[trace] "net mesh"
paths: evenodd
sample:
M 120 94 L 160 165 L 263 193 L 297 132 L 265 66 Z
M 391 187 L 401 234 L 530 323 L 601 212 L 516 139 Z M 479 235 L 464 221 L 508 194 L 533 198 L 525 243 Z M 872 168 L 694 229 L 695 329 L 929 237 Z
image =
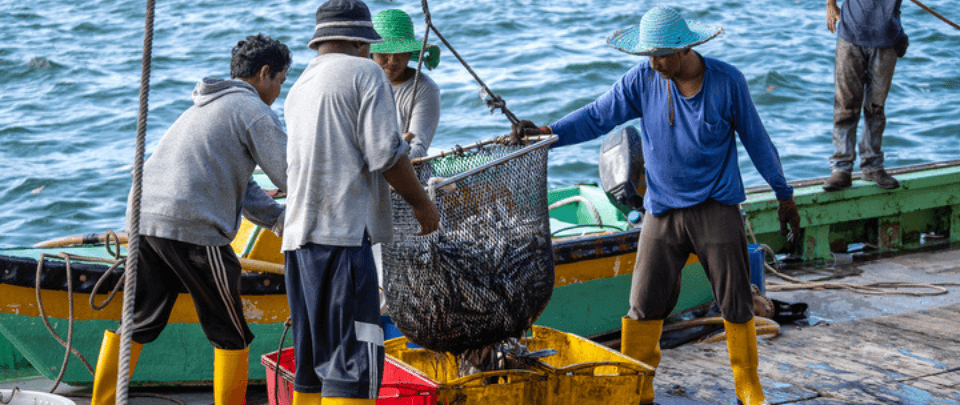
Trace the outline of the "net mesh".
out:
M 394 241 L 383 245 L 384 285 L 392 321 L 408 339 L 428 349 L 458 354 L 468 349 L 481 347 L 520 335 L 530 327 L 545 307 L 552 293 L 554 281 L 554 266 L 546 196 L 547 148 L 541 147 L 458 181 L 455 185 L 435 189 L 435 201 L 441 217 L 441 229 L 428 236 L 416 237 L 419 226 L 410 205 L 394 192 L 392 196 Z M 520 148 L 495 144 L 472 151 L 422 162 L 414 166 L 421 184 L 428 184 L 431 178 L 446 178 L 485 164 L 514 152 Z

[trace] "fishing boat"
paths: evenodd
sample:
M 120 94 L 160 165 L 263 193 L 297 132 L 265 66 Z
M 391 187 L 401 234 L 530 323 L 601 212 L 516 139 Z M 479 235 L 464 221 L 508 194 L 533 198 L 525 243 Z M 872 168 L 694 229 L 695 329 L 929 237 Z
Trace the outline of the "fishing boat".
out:
M 870 249 L 880 255 L 960 241 L 960 160 L 888 169 L 902 183 L 899 189 L 883 190 L 855 175 L 853 188 L 824 193 L 821 178 L 792 182 L 804 232 L 798 244 L 790 246 L 779 233 L 775 196 L 767 186 L 747 189 L 747 200 L 742 204 L 749 239 L 803 261 L 834 260 Z M 626 309 L 639 229 L 627 219 L 628 211 L 615 203 L 597 185 L 585 184 L 548 191 L 555 263 L 555 287 L 551 301 L 535 323 L 582 336 L 591 336 L 617 329 Z M 89 241 L 79 245 L 49 248 L 0 249 L 0 296 L 5 297 L 0 308 L 0 333 L 17 352 L 2 358 L 6 371 L 24 367 L 24 357 L 45 377 L 56 378 L 65 352 L 44 326 L 37 301 L 36 280 L 38 260 L 42 253 L 55 256 L 44 261 L 40 297 L 53 330 L 66 341 L 70 325 L 66 261 L 54 257 L 61 252 L 101 259 L 112 257 L 102 244 Z M 255 354 L 276 351 L 288 314 L 282 275 L 282 258 L 277 237 L 245 221 L 233 245 L 247 271 L 242 278 L 245 316 L 257 337 L 250 348 Z M 201 331 L 189 295 L 182 295 L 171 317 L 171 324 L 156 342 L 145 346 L 139 364 L 154 366 L 138 367 L 132 381 L 141 384 L 205 384 L 212 376 L 212 349 Z M 70 265 L 74 306 L 72 346 L 91 362 L 97 355 L 103 329 L 118 327 L 122 292 L 99 312 L 88 305 L 93 286 L 109 267 L 107 263 L 73 258 Z M 678 312 L 711 302 L 712 296 L 705 276 L 695 256 L 685 266 Z M 90 384 L 93 375 L 74 357 L 70 360 L 63 381 L 74 384 Z M 255 356 L 251 356 L 251 379 L 265 378 Z M 103 284 L 112 287 L 121 275 L 112 272 Z M 269 189 L 268 179 L 260 173 L 254 177 Z M 104 287 L 95 298 L 100 303 L 110 287 Z
M 115 329 L 119 324 L 122 304 L 121 291 L 99 312 L 88 305 L 95 285 L 107 273 L 93 301 L 101 303 L 121 276 L 120 271 L 108 272 L 110 264 L 98 260 L 115 259 L 97 237 L 78 245 L 0 250 L 0 293 L 7 303 L 0 308 L 0 332 L 44 377 L 57 378 L 65 352 L 45 326 L 41 314 L 45 313 L 53 330 L 66 341 L 72 327 L 71 345 L 90 362 L 95 362 L 103 329 Z M 553 208 L 550 215 L 555 259 L 555 287 L 551 300 L 536 324 L 583 336 L 590 336 L 619 328 L 621 316 L 625 315 L 639 229 L 627 220 L 627 211 L 616 205 L 597 185 L 577 185 L 548 192 L 548 199 Z M 278 237 L 244 220 L 233 245 L 245 269 L 242 279 L 242 296 L 246 320 L 257 337 L 251 345 L 251 353 L 267 353 L 277 350 L 288 314 L 282 271 L 283 258 Z M 203 384 L 212 377 L 213 351 L 200 327 L 189 294 L 181 294 L 166 329 L 156 341 L 145 346 L 131 382 L 137 384 Z M 694 256 L 685 268 L 683 288 L 677 312 L 710 302 L 712 297 L 707 280 Z M 75 356 L 69 362 L 62 381 L 72 384 L 91 384 L 93 376 Z M 250 378 L 254 380 L 266 377 L 257 356 L 251 356 Z M 39 285 L 41 307 L 37 299 L 37 266 L 42 255 L 46 255 Z M 253 177 L 266 188 L 271 187 L 265 175 L 258 173 Z M 81 237 L 51 244 L 83 242 Z M 71 255 L 70 263 L 60 257 L 62 253 Z M 69 269 L 72 285 L 67 284 Z M 73 314 L 69 305 L 72 294 Z

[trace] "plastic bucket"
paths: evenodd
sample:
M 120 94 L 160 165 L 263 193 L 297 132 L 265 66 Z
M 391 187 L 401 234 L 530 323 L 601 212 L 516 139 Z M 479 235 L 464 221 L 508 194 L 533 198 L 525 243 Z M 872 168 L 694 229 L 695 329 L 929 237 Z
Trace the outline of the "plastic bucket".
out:
M 0 389 L 0 402 L 5 402 L 9 400 L 8 405 L 75 405 L 75 402 L 65 397 L 58 395 L 49 393 L 30 391 L 4 389 Z M 16 392 L 11 399 L 11 392 L 16 391 Z

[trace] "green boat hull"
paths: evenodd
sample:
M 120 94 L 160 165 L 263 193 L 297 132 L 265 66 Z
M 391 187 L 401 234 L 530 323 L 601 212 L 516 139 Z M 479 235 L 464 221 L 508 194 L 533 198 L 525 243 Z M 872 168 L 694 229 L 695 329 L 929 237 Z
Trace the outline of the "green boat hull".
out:
M 536 324 L 583 336 L 589 336 L 617 329 L 627 311 L 632 269 L 636 254 L 637 229 L 631 229 L 624 212 L 616 207 L 597 186 L 577 186 L 550 192 L 551 203 L 576 194 L 592 202 L 567 205 L 551 212 L 551 225 L 557 237 L 554 242 L 556 283 L 551 300 Z M 213 376 L 213 349 L 195 319 L 185 321 L 193 311 L 190 296 L 181 296 L 180 321 L 174 318 L 156 341 L 145 345 L 132 379 L 133 384 L 170 385 L 207 384 Z M 0 331 L 23 360 L 9 361 L 4 366 L 54 379 L 58 375 L 65 350 L 49 333 L 36 312 L 35 295 L 32 284 L 13 285 L 5 278 L 0 284 L 0 293 L 16 301 L 21 308 L 0 307 Z M 278 350 L 286 316 L 286 297 L 281 293 L 243 295 L 248 324 L 257 337 L 250 346 L 250 380 L 265 379 L 265 369 L 260 363 L 260 356 Z M 104 330 L 118 327 L 121 294 L 114 298 L 112 315 L 92 312 L 87 304 L 89 293 L 81 293 L 74 297 L 75 308 L 85 308 L 87 313 L 75 316 L 72 345 L 94 366 Z M 676 312 L 711 302 L 712 295 L 701 267 L 694 259 L 685 267 L 681 295 Z M 92 384 L 92 375 L 76 357 L 71 357 L 62 381 L 76 385 Z M 67 307 L 63 281 L 44 292 L 48 314 L 51 307 Z M 65 309 L 60 308 L 60 314 L 53 314 L 49 319 L 56 333 L 66 341 L 69 325 Z M 1 250 L 0 255 L 38 260 L 42 250 L 37 249 Z M 69 251 L 86 256 L 104 256 L 102 247 L 81 246 L 46 251 Z M 21 265 L 21 277 L 32 278 L 36 265 Z M 96 278 L 91 272 L 83 281 L 77 279 L 75 286 Z M 593 208 L 597 211 L 604 226 L 597 226 Z M 24 360 L 35 366 L 37 371 L 32 371 Z M 256 243 L 240 243 L 241 246 L 252 246 Z M 283 284 L 274 277 L 273 285 Z M 276 312 L 267 317 L 263 312 Z

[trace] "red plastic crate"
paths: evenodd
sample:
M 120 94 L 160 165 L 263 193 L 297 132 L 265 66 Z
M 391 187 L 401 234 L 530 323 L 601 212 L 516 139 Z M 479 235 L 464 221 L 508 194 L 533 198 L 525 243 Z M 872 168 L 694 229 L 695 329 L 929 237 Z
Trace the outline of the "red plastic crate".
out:
M 432 405 L 437 404 L 439 384 L 406 365 L 387 355 L 385 359 L 384 373 L 377 401 L 377 405 Z M 266 368 L 268 395 L 270 405 L 292 405 L 293 386 L 295 367 L 294 348 L 286 348 L 279 352 L 272 352 L 261 356 L 261 362 Z M 281 388 L 275 397 L 277 379 L 275 372 L 279 356 L 279 371 L 281 382 Z

